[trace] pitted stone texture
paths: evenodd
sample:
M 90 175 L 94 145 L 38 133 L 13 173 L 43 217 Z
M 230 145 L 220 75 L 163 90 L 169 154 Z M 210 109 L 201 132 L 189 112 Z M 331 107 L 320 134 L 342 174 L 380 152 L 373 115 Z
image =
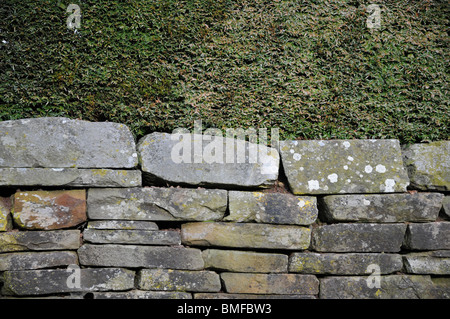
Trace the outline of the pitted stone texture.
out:
M 408 227 L 405 238 L 405 246 L 410 249 L 415 250 L 431 250 L 450 249 L 450 222 L 432 222 L 434 223 L 409 224 Z
M 93 187 L 136 187 L 142 185 L 141 171 L 137 170 L 91 169 L 65 168 L 0 168 L 0 186 L 40 186 Z
M 372 279 L 368 276 L 352 276 L 326 277 L 320 279 L 320 291 L 319 298 L 322 299 L 425 299 L 448 298 L 450 292 L 448 288 L 438 286 L 429 276 L 409 275 L 391 275 L 380 277 L 380 288 L 377 288 Z
M 434 142 L 421 144 L 414 144 L 404 148 L 403 151 L 404 162 L 407 169 L 412 186 L 418 189 L 425 190 L 431 190 L 450 191 L 450 141 L 438 141 Z
M 284 169 L 291 189 L 294 194 L 327 194 L 350 193 L 382 193 L 405 192 L 409 182 L 407 174 L 403 166 L 400 144 L 397 140 L 318 140 L 302 141 L 280 141 L 280 152 Z
M 86 229 L 83 233 L 83 238 L 86 242 L 106 244 L 119 244 L 164 245 L 177 245 L 181 244 L 180 232 L 174 231 L 164 231 L 160 230 L 156 231 L 140 230 L 120 230 L 98 229 Z
M 91 122 L 61 118 L 55 118 L 47 117 L 0 122 L 0 167 L 23 167 L 64 168 L 68 167 L 85 168 L 132 168 L 138 165 L 138 161 L 134 137 L 128 127 L 122 124 L 106 122 Z
M 354 221 L 363 222 L 378 222 L 382 223 L 403 222 L 414 222 L 435 221 L 438 217 L 444 195 L 437 193 L 417 193 L 413 194 L 405 193 L 406 194 L 360 195 L 338 195 L 324 196 L 323 201 L 324 206 L 323 215 L 324 219 L 330 222 Z
M 117 188 L 97 189 L 89 189 L 88 194 L 88 210 L 89 219 L 111 219 L 132 220 L 165 221 L 184 220 L 197 221 L 212 220 L 219 220 L 223 218 L 227 207 L 227 190 L 203 189 L 171 188 L 151 188 L 129 188 L 121 189 Z
M 308 294 L 313 295 L 319 293 L 319 281 L 315 276 L 311 275 L 287 274 L 257 274 L 235 273 L 222 273 L 221 278 L 224 283 L 225 288 L 228 293 L 262 294 Z
M 287 272 L 288 260 L 288 256 L 283 254 L 276 254 L 245 251 L 228 250 L 206 249 L 202 253 L 205 264 L 205 268 L 209 268 L 223 271 L 236 272 L 276 273 L 283 272 Z
M 6 295 L 14 295 L 27 296 L 74 292 L 111 291 L 129 290 L 134 287 L 134 278 L 135 272 L 130 270 L 117 268 L 105 268 L 101 269 L 91 268 L 75 269 L 71 272 L 70 269 L 35 270 L 13 271 L 4 272 L 4 286 L 1 292 Z M 76 275 L 75 271 L 79 271 L 79 286 L 70 281 L 69 275 Z
M 450 218 L 450 196 L 446 196 L 443 201 L 443 205 L 442 209 L 444 214 L 448 217 Z
M 149 268 L 185 269 L 187 270 L 198 270 L 203 269 L 204 264 L 200 250 L 192 248 L 155 246 L 121 245 L 110 244 L 106 245 L 100 245 L 84 244 L 78 251 L 79 259 L 81 265 L 110 267 Z
M 12 218 L 10 213 L 11 211 L 12 205 L 12 201 L 10 197 L 0 197 L 0 232 L 12 230 Z
M 304 196 L 300 197 L 289 194 L 277 193 L 247 192 L 235 191 L 229 191 L 229 208 L 230 214 L 225 219 L 226 221 L 243 222 L 251 222 L 255 221 L 259 223 L 286 224 L 309 225 L 315 221 L 318 215 L 317 202 L 316 197 Z
M 0 255 L 0 271 L 13 270 L 24 270 L 46 268 L 65 266 L 76 264 L 78 264 L 78 257 L 75 251 L 50 251 L 48 252 L 27 252 L 5 253 Z
M 134 290 L 123 292 L 93 292 L 93 299 L 192 299 L 191 293 L 182 292 L 174 291 L 150 291 Z
M 307 249 L 310 243 L 311 229 L 299 226 L 262 224 L 243 223 L 208 222 L 200 223 L 191 223 L 183 224 L 181 229 L 182 243 L 189 245 L 230 247 L 280 249 Z
M 14 196 L 14 206 L 13 217 L 14 221 L 20 228 L 32 230 L 48 230 L 73 227 L 87 220 L 86 211 L 86 190 L 69 190 L 67 191 L 33 191 L 17 192 Z
M 99 229 L 122 230 L 158 230 L 159 228 L 157 224 L 153 222 L 143 221 L 139 221 L 117 220 L 98 220 L 94 221 L 89 221 L 86 229 Z
M 405 267 L 407 273 L 418 274 L 445 275 L 450 275 L 450 251 L 443 251 L 444 253 L 446 252 L 448 256 L 439 256 L 440 252 L 425 252 L 408 254 L 403 256 Z
M 365 224 L 361 223 L 344 223 L 340 224 L 336 224 L 320 226 L 313 229 L 312 240 L 312 246 L 314 250 L 321 252 L 399 252 L 401 248 L 407 225 L 403 224 L 379 224 L 369 223 Z
M 389 274 L 402 270 L 403 264 L 401 255 L 397 254 L 362 253 L 347 253 L 343 254 L 329 253 L 293 253 L 289 259 L 289 272 L 308 274 L 362 275 L 371 273 L 369 266 L 375 264 L 379 266 L 380 270 L 380 274 Z
M 80 246 L 80 230 L 54 230 L 52 231 L 19 231 L 21 232 L 13 231 L 0 233 L 0 253 L 7 252 L 13 252 L 29 250 L 35 251 L 50 250 L 65 250 L 78 249 Z
M 144 179 L 151 183 L 158 181 L 163 181 L 178 184 L 219 187 L 229 187 L 233 186 L 244 187 L 267 187 L 273 184 L 278 178 L 279 162 L 279 154 L 275 149 L 241 140 L 216 136 L 193 134 L 171 134 L 155 132 L 144 137 L 138 143 L 138 151 L 140 155 L 140 162 L 144 175 Z M 252 157 L 254 150 L 256 155 Z M 184 154 L 185 157 L 179 156 Z
M 218 274 L 212 271 L 196 271 L 184 270 L 162 269 L 144 269 L 139 272 L 137 278 L 137 285 L 139 289 L 146 290 L 190 291 L 193 292 L 218 292 L 221 288 L 220 278 Z

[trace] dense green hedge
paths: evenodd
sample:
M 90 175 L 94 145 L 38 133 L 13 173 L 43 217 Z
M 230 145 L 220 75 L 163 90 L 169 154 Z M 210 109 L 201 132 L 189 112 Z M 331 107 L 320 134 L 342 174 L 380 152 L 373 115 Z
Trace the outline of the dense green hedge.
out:
M 450 9 L 447 1 L 375 1 L 381 6 L 381 29 L 367 29 L 366 20 L 369 15 L 362 2 L 337 0 L 293 1 L 257 0 L 88 0 L 54 1 L 48 0 L 2 0 L 0 6 L 0 120 L 45 116 L 63 116 L 98 121 L 114 121 L 128 124 L 137 137 L 152 131 L 171 131 L 177 127 L 193 128 L 194 119 L 202 119 L 205 127 L 278 127 L 282 138 L 326 139 L 331 138 L 397 138 L 406 143 L 449 138 L 449 25 Z M 71 2 L 81 6 L 81 27 L 75 32 L 66 27 L 67 7 Z

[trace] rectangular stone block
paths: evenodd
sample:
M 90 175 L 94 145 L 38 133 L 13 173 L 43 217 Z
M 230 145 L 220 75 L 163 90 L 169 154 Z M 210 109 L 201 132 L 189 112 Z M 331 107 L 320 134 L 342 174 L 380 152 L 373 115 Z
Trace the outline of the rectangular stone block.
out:
M 446 215 L 449 219 L 450 217 L 450 196 L 446 196 L 443 201 L 443 205 L 442 210 L 444 215 Z
M 218 274 L 212 271 L 195 271 L 183 270 L 161 269 L 143 269 L 139 271 L 137 278 L 137 285 L 139 289 L 146 290 L 188 291 L 193 292 L 215 292 L 220 291 L 221 287 L 220 278 Z
M 120 189 L 116 188 L 98 189 L 89 189 L 88 194 L 88 211 L 89 219 L 111 219 L 134 220 L 162 221 L 187 220 L 193 221 L 194 220 L 202 221 L 207 220 L 219 220 L 223 218 L 227 207 L 227 191 L 223 190 L 206 189 L 162 188 L 151 187 L 153 188 L 128 188 Z
M 352 276 L 326 277 L 320 279 L 320 291 L 319 298 L 322 299 L 432 299 L 439 298 L 440 295 L 429 276 L 409 275 L 391 275 L 387 276 L 381 276 L 379 282 L 380 285 L 378 289 L 372 278 L 368 276 Z
M 147 246 L 125 245 L 116 245 L 112 244 L 102 245 L 85 244 L 78 250 L 79 260 L 81 265 L 91 266 L 114 267 L 139 268 L 159 268 L 176 269 L 199 270 L 204 268 L 204 264 L 200 250 L 195 248 Z
M 153 245 L 177 245 L 181 244 L 181 237 L 179 232 L 175 231 L 163 231 L 133 230 L 122 230 L 86 229 L 83 233 L 83 238 L 86 242 L 104 244 L 130 244 Z
M 63 168 L 0 168 L 0 186 L 14 186 L 21 187 L 25 186 L 68 187 L 136 187 L 142 185 L 141 171 L 137 170 L 91 169 Z
M 407 273 L 418 274 L 443 275 L 450 275 L 450 256 L 446 257 L 442 257 L 436 256 L 432 253 L 418 253 L 416 254 L 408 254 L 403 256 L 405 267 Z M 450 253 L 450 251 L 447 252 Z
M 110 220 L 97 220 L 93 221 L 89 221 L 86 229 L 102 229 L 119 230 L 123 229 L 130 230 L 158 230 L 159 228 L 157 224 L 153 222 L 144 221 Z
M 311 232 L 309 228 L 299 226 L 241 223 L 212 222 L 192 223 L 183 224 L 181 230 L 182 243 L 189 245 L 230 247 L 253 248 L 282 249 L 305 249 L 309 248 Z
M 134 138 L 128 127 L 122 124 L 107 122 L 89 122 L 64 118 L 44 117 L 0 122 L 0 167 L 10 167 L 27 168 L 31 167 L 54 168 L 134 168 L 138 163 Z
M 412 250 L 429 250 L 450 249 L 450 222 L 435 222 L 433 223 L 409 224 L 406 234 L 405 241 L 405 246 Z
M 300 197 L 289 194 L 279 193 L 246 192 L 238 191 L 229 191 L 229 208 L 230 214 L 223 220 L 237 222 L 254 222 L 278 224 L 285 224 L 308 225 L 312 224 L 318 216 L 317 201 L 315 197 L 310 197 L 306 196 Z
M 444 196 L 443 194 L 435 193 L 416 193 L 414 194 L 406 193 L 404 194 L 396 194 L 370 195 L 366 194 L 362 195 L 337 195 L 325 196 L 322 201 L 324 209 L 323 214 L 324 219 L 330 222 L 356 221 L 361 222 L 379 222 L 383 223 L 406 222 L 416 222 L 435 221 L 438 217 Z
M 134 287 L 134 282 L 135 272 L 130 270 L 117 268 L 86 268 L 82 269 L 76 269 L 72 271 L 67 269 L 36 270 L 8 271 L 4 273 L 4 286 L 2 290 L 2 294 L 9 295 L 27 296 L 74 292 L 111 291 L 129 290 Z M 73 277 L 69 276 L 79 276 L 79 281 Z M 80 272 L 77 275 L 76 271 Z
M 150 291 L 134 290 L 123 292 L 93 292 L 93 299 L 192 299 L 191 293 L 182 292 L 174 291 Z
M 403 264 L 401 255 L 397 254 L 362 253 L 347 253 L 343 254 L 331 253 L 313 253 L 293 253 L 289 258 L 289 272 L 308 274 L 345 275 L 363 275 L 372 273 L 371 266 L 375 264 L 380 270 L 380 274 L 389 274 L 402 270 Z
M 48 252 L 28 252 L 6 253 L 0 254 L 0 271 L 13 270 L 21 270 L 38 269 L 55 267 L 66 266 L 73 264 L 78 264 L 78 257 L 75 251 L 50 251 Z
M 17 192 L 14 196 L 14 204 L 13 217 L 15 224 L 24 229 L 35 230 L 49 230 L 73 227 L 87 220 L 86 211 L 86 190 L 62 190 L 60 191 L 31 191 Z
M 290 187 L 294 194 L 328 194 L 351 193 L 382 193 L 405 192 L 409 182 L 407 173 L 403 166 L 402 157 L 399 141 L 395 140 L 297 140 L 293 141 L 280 141 L 280 153 L 283 165 Z
M 427 190 L 450 191 L 450 141 L 437 141 L 435 142 L 409 145 L 402 148 L 404 161 L 412 186 L 415 188 L 423 190 Z
M 238 272 L 274 273 L 287 272 L 288 256 L 283 254 L 275 254 L 246 251 L 227 250 L 207 249 L 202 252 L 205 265 L 205 268 L 209 268 L 223 271 Z
M 0 232 L 8 231 L 12 229 L 12 218 L 10 213 L 11 211 L 12 206 L 12 202 L 10 197 L 0 197 Z
M 361 223 L 344 223 L 340 224 L 335 224 L 320 226 L 313 229 L 312 240 L 312 246 L 314 250 L 321 252 L 400 252 L 406 228 L 406 224 L 379 224 L 369 223 L 365 224 Z
M 80 230 L 55 230 L 53 231 L 19 231 L 21 232 L 13 231 L 0 233 L 0 253 L 7 252 L 13 252 L 29 250 L 35 251 L 50 250 L 69 250 L 78 249 L 80 246 Z
M 238 293 L 240 294 L 222 293 L 194 293 L 194 299 L 318 299 L 313 295 L 298 295 L 294 294 L 290 295 L 285 294 L 283 295 L 271 294 L 273 295 L 267 294 L 244 294 Z M 268 312 L 269 307 L 266 307 Z
M 257 274 L 235 273 L 222 273 L 221 278 L 225 286 L 226 292 L 231 293 L 258 294 L 303 294 L 314 295 L 319 293 L 319 281 L 315 276 L 311 275 L 287 274 Z

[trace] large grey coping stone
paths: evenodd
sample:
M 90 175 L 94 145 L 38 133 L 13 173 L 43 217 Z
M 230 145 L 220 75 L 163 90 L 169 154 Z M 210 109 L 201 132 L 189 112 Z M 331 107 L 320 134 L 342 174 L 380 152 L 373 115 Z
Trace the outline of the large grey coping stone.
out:
M 118 123 L 102 122 L 90 122 L 65 118 L 45 117 L 0 122 L 0 167 L 16 167 L 27 168 L 32 167 L 55 168 L 134 168 L 138 163 L 136 148 L 133 135 L 127 126 Z
M 155 132 L 145 136 L 137 144 L 144 180 L 150 183 L 161 181 L 177 184 L 222 187 L 236 186 L 241 187 L 267 187 L 273 184 L 278 178 L 279 164 L 279 154 L 275 149 L 241 140 L 216 136 L 212 136 L 197 134 L 172 134 Z
M 401 150 L 399 140 L 384 140 L 289 140 L 280 142 L 280 153 L 284 169 L 291 189 L 294 194 L 328 194 L 351 193 L 380 193 L 405 192 L 409 182 L 407 173 L 403 166 Z

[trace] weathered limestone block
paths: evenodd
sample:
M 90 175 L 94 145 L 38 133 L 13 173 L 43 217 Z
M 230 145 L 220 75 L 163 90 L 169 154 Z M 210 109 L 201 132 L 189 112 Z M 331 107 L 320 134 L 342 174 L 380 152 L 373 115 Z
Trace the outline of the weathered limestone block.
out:
M 341 224 L 336 224 L 320 226 L 313 229 L 312 240 L 312 246 L 314 250 L 321 252 L 399 252 L 401 247 L 406 229 L 406 224 L 375 224 L 371 223 L 365 224 L 360 223 L 348 224 L 343 223 Z
M 404 193 L 406 194 L 360 195 L 337 195 L 325 196 L 323 199 L 324 215 L 324 219 L 331 222 L 353 221 L 366 222 L 381 222 L 385 223 L 400 222 L 414 222 L 435 221 L 438 217 L 444 195 L 437 193 L 414 193 L 416 194 Z
M 450 217 L 450 196 L 446 196 L 443 201 L 443 205 L 442 209 L 444 214 L 448 217 Z
M 281 254 L 275 254 L 246 251 L 227 250 L 207 249 L 202 252 L 205 265 L 205 268 L 208 268 L 233 272 L 246 272 L 269 273 L 287 272 L 288 260 L 288 256 Z
M 12 218 L 10 213 L 11 211 L 12 206 L 12 202 L 10 197 L 0 197 L 0 232 L 8 231 L 12 229 Z
M 139 289 L 146 290 L 188 291 L 195 292 L 215 292 L 220 291 L 221 287 L 220 278 L 218 274 L 212 271 L 196 271 L 184 270 L 162 269 L 143 269 L 139 271 L 137 278 L 137 285 Z
M 308 274 L 316 274 L 355 275 L 371 274 L 372 271 L 370 266 L 374 264 L 378 266 L 381 274 L 389 274 L 402 270 L 403 264 L 401 255 L 397 254 L 362 253 L 348 253 L 344 254 L 328 253 L 293 253 L 289 259 L 289 272 Z
M 136 187 L 142 185 L 141 171 L 137 170 L 91 169 L 65 168 L 0 168 L 0 186 L 31 186 L 86 187 Z
M 143 221 L 138 221 L 116 220 L 97 220 L 93 221 L 89 221 L 86 229 L 109 229 L 113 230 L 115 229 L 120 230 L 124 229 L 125 230 L 158 230 L 159 228 L 157 224 L 153 222 Z
M 125 188 L 89 189 L 88 194 L 88 211 L 89 219 L 111 219 L 134 220 L 168 221 L 177 220 L 195 220 L 199 221 L 212 220 L 219 220 L 223 218 L 227 207 L 227 191 L 223 190 L 201 189 L 169 188 L 153 188 Z
M 432 222 L 434 223 L 409 224 L 406 234 L 405 241 L 405 246 L 410 249 L 415 250 L 431 250 L 450 249 L 450 222 Z
M 308 249 L 310 242 L 310 229 L 305 227 L 288 225 L 276 225 L 264 224 L 242 223 L 208 222 L 191 223 L 183 224 L 181 229 L 182 243 L 189 245 L 230 247 L 253 248 L 282 249 Z
M 290 187 L 294 194 L 327 194 L 350 193 L 380 193 L 405 192 L 409 182 L 406 171 L 403 166 L 400 144 L 397 140 L 306 140 L 302 141 L 280 141 L 280 153 L 283 165 Z
M 151 183 L 155 181 L 162 181 L 174 183 L 204 186 L 223 187 L 237 186 L 242 187 L 267 187 L 272 184 L 278 179 L 279 155 L 275 149 L 241 140 L 216 136 L 193 134 L 184 134 L 180 135 L 155 132 L 144 137 L 138 143 L 138 151 L 140 155 L 140 162 L 144 175 L 144 179 Z
M 433 190 L 450 191 L 450 141 L 438 141 L 436 142 L 421 144 L 414 144 L 404 148 L 403 153 L 404 162 L 407 169 L 412 186 L 418 189 L 425 190 Z
M 246 294 L 238 293 L 240 294 L 224 293 L 194 293 L 194 299 L 318 299 L 313 295 L 306 295 L 292 294 L 290 295 L 286 294 L 282 295 L 276 294 Z M 270 307 L 266 306 L 268 312 Z
M 87 292 L 96 291 L 114 291 L 127 290 L 134 287 L 134 278 L 135 272 L 130 270 L 117 268 L 86 268 L 82 269 L 76 269 L 72 272 L 65 269 L 39 270 L 9 271 L 5 272 L 4 277 L 4 285 L 2 293 L 6 295 L 39 295 L 60 293 L 77 292 L 83 291 Z M 75 271 L 79 271 L 79 288 L 75 279 L 72 281 L 71 275 L 76 275 Z
M 408 273 L 417 274 L 445 275 L 450 275 L 450 251 L 447 251 L 447 257 L 436 256 L 435 252 L 429 252 L 415 253 L 404 255 L 403 257 L 405 268 Z
M 83 233 L 83 239 L 87 242 L 105 244 L 130 244 L 153 245 L 177 245 L 181 244 L 181 237 L 179 232 L 175 231 L 159 231 L 137 230 L 120 230 L 98 229 L 86 229 Z
M 109 245 L 100 245 L 84 244 L 78 251 L 79 259 L 81 265 L 110 267 L 149 268 L 184 269 L 189 270 L 198 270 L 203 269 L 204 265 L 200 249 L 178 247 L 123 245 L 107 244 Z
M 74 264 L 78 264 L 78 257 L 75 251 L 50 251 L 48 252 L 26 252 L 8 253 L 0 254 L 0 271 L 13 270 L 23 270 L 47 268 L 65 266 Z
M 68 190 L 66 191 L 31 191 L 17 192 L 14 196 L 14 205 L 13 218 L 15 223 L 21 228 L 33 230 L 48 230 L 72 227 L 77 225 L 87 220 L 86 211 L 86 190 Z
M 191 293 L 182 292 L 174 291 L 150 291 L 134 290 L 123 292 L 93 292 L 93 299 L 192 299 Z
M 320 291 L 319 298 L 322 299 L 433 299 L 442 297 L 442 292 L 439 291 L 429 276 L 409 275 L 390 275 L 380 277 L 380 288 L 377 288 L 372 279 L 368 276 L 352 276 L 326 277 L 320 279 Z
M 225 286 L 225 290 L 229 293 L 263 294 L 306 294 L 313 295 L 319 293 L 319 281 L 315 276 L 311 275 L 287 274 L 257 274 L 235 273 L 222 273 L 220 276 Z
M 230 215 L 225 218 L 226 221 L 243 222 L 250 222 L 254 221 L 262 223 L 285 224 L 310 225 L 315 221 L 318 215 L 317 202 L 315 197 L 304 196 L 300 197 L 289 194 L 277 193 L 247 192 L 237 191 L 229 191 L 229 207 Z
M 0 122 L 0 167 L 14 167 L 25 168 L 29 167 L 60 168 L 72 167 L 83 168 L 134 168 L 138 163 L 136 148 L 133 136 L 128 127 L 122 124 L 106 122 L 91 122 L 61 118 L 35 118 Z
M 7 252 L 13 252 L 29 250 L 35 251 L 50 250 L 65 250 L 78 249 L 80 246 L 80 230 L 55 230 L 53 231 L 19 231 L 21 232 L 13 231 L 0 233 L 0 253 Z

